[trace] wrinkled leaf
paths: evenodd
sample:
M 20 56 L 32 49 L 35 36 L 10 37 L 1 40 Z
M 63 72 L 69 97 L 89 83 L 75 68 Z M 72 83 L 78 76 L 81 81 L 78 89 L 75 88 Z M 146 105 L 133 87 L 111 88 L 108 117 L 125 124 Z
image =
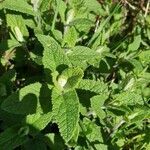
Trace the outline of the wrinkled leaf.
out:
M 56 121 L 57 125 L 58 124 L 60 132 L 62 136 L 66 143 L 67 142 L 72 138 L 72 137 L 77 125 L 79 117 L 79 101 L 76 92 L 74 90 L 63 93 L 57 93 L 59 92 L 55 89 L 54 88 L 52 94 L 53 112 L 53 116 Z

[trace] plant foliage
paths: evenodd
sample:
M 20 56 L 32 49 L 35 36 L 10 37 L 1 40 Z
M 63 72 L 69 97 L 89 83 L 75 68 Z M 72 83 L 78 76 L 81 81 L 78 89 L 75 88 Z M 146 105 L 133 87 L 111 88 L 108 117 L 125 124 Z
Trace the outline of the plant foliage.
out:
M 150 44 L 150 1 L 115 0 L 44 0 L 0 0 L 0 150 L 68 150 L 72 149 L 77 150 L 149 150 L 150 148 Z

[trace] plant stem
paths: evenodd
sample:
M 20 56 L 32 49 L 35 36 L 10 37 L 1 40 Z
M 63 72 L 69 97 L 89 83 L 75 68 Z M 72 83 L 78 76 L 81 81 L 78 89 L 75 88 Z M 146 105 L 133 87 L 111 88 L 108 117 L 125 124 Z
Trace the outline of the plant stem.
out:
M 58 10 L 59 6 L 57 2 L 57 0 L 56 1 L 56 6 L 57 4 L 56 8 L 53 20 L 51 30 L 53 31 L 55 29 L 55 25 L 58 13 Z

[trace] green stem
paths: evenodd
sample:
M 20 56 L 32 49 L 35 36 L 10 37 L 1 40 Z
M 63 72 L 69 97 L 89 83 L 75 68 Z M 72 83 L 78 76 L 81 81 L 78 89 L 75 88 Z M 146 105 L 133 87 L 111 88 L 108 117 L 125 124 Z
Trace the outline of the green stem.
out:
M 52 32 L 55 28 L 55 25 L 58 13 L 58 10 L 59 6 L 57 2 L 57 0 L 56 1 L 57 5 L 56 8 L 53 20 L 52 25 L 51 31 L 52 29 Z

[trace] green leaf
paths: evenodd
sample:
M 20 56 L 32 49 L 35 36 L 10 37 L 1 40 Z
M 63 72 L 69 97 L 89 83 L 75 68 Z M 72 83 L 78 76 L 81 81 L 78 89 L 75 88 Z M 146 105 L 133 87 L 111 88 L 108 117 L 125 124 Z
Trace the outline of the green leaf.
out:
M 84 67 L 88 64 L 93 64 L 96 59 L 100 58 L 100 56 L 98 52 L 96 52 L 93 50 L 87 47 L 83 46 L 77 46 L 71 49 L 71 50 L 67 52 L 68 57 L 72 63 L 73 65 L 78 66 Z
M 76 146 L 79 134 L 79 125 L 77 125 L 73 135 L 69 142 L 68 141 L 68 145 L 73 147 Z
M 64 35 L 64 39 L 63 41 L 64 45 L 66 42 L 69 47 L 74 47 L 76 43 L 77 37 L 77 33 L 74 27 L 69 27 L 71 28 L 68 28 Z
M 34 29 L 36 28 L 36 23 L 34 19 L 32 18 L 28 19 L 25 19 L 25 22 L 26 26 L 31 28 Z
M 129 59 L 129 63 L 131 63 L 133 65 L 134 69 L 135 70 L 133 70 L 136 75 L 140 75 L 143 70 L 144 65 L 143 67 L 144 62 L 143 65 L 140 60 L 135 59 L 131 59 L 130 61 Z
M 58 82 L 57 80 L 58 86 L 61 88 L 59 89 L 66 90 L 67 90 L 75 88 L 81 80 L 83 76 L 83 71 L 79 68 L 69 68 L 67 69 L 66 69 L 62 72 L 60 76 L 58 76 Z
M 28 115 L 26 118 L 26 123 L 32 125 L 30 126 L 34 127 L 33 132 L 34 135 L 34 132 L 43 130 L 48 124 L 49 123 L 50 123 L 52 116 L 52 111 L 51 96 L 51 87 L 52 89 L 51 85 L 49 85 L 43 84 L 40 90 L 40 94 L 39 99 L 41 108 L 43 112 L 42 114 L 40 111 L 38 111 L 34 114 Z M 36 130 L 36 131 L 34 130 L 35 128 Z
M 69 23 L 69 26 L 75 26 L 76 29 L 80 32 L 84 31 L 82 32 L 88 32 L 93 25 L 94 27 L 94 22 L 89 19 L 83 18 L 78 18 L 74 20 Z
M 40 5 L 40 11 L 43 12 L 47 11 L 50 7 L 50 4 L 52 0 L 42 0 L 42 1 Z
M 39 97 L 41 85 L 40 83 L 33 83 L 35 84 L 31 84 L 25 87 L 24 87 L 20 90 L 19 91 L 12 94 L 7 98 L 5 100 L 2 104 L 1 107 L 2 109 L 8 112 L 16 114 L 31 114 L 36 113 L 37 109 L 40 113 L 42 111 L 39 103 Z
M 39 41 L 40 41 L 44 48 L 43 61 L 44 68 L 49 69 L 53 72 L 54 71 L 56 70 L 59 65 L 66 65 L 70 66 L 70 63 L 67 57 L 64 52 L 61 48 L 60 46 L 52 37 L 43 35 L 36 35 Z
M 132 89 L 135 85 L 135 77 L 134 79 L 133 75 L 127 75 L 129 76 L 125 75 L 127 76 L 123 77 L 125 79 L 122 79 L 122 81 L 119 86 L 119 88 L 124 90 L 125 91 L 126 91 L 129 90 L 127 91 L 131 90 L 132 90 Z
M 150 98 L 150 87 L 145 87 L 147 88 L 144 88 L 142 92 L 144 97 L 149 98 Z
M 28 139 L 27 136 L 20 136 L 18 132 L 19 130 L 19 128 L 17 127 L 10 127 L 12 128 L 7 128 L 5 131 L 0 133 L 0 149 L 3 150 L 10 150 L 14 149 L 20 145 L 24 144 Z
M 102 108 L 106 99 L 108 98 L 108 95 L 104 94 L 99 95 L 95 96 L 90 99 L 91 101 L 91 105 L 93 112 L 94 110 L 96 114 L 100 119 L 104 119 L 104 118 L 106 115 L 103 109 Z
M 2 3 L 2 7 L 10 10 L 16 11 L 27 14 L 32 15 L 36 15 L 33 13 L 33 9 L 32 6 L 27 3 L 27 1 L 23 0 L 4 0 Z
M 24 41 L 24 37 L 26 37 L 26 39 L 29 35 L 28 31 L 25 24 L 25 21 L 21 15 L 9 14 L 6 15 L 7 21 L 7 25 L 10 26 L 12 31 L 16 38 L 19 42 L 23 42 Z
M 52 32 L 53 35 L 56 40 L 60 43 L 62 43 L 63 37 L 62 36 L 62 32 L 58 30 L 55 30 L 55 28 Z
M 72 137 L 76 128 L 79 118 L 79 101 L 76 92 L 74 90 L 63 93 L 58 93 L 58 91 L 54 88 L 52 92 L 52 96 L 53 110 L 53 116 L 56 121 L 57 125 L 58 124 L 60 132 L 62 136 L 66 143 L 67 142 L 72 138 Z
M 143 72 L 138 76 L 141 77 L 147 80 L 148 83 L 150 80 L 150 73 L 148 72 Z
M 61 20 L 64 24 L 65 20 L 65 14 L 66 8 L 67 10 L 66 3 L 62 0 L 57 0 L 58 10 L 59 14 L 61 18 Z
M 4 42 L 0 43 L 1 51 L 5 51 L 10 49 L 14 49 L 13 48 L 21 46 L 21 45 L 17 40 L 13 39 L 9 39 L 6 41 L 2 41 Z
M 117 94 L 113 95 L 114 102 L 115 106 L 116 104 L 119 105 L 134 105 L 138 104 L 143 105 L 144 103 L 144 101 L 143 101 L 141 93 L 139 93 L 136 91 L 127 91 Z
M 95 124 L 95 123 L 90 120 L 86 118 L 84 118 L 83 122 L 84 130 L 85 128 L 84 133 L 86 136 L 86 138 L 91 142 L 89 143 L 94 143 L 89 145 L 89 149 L 94 150 L 94 149 L 101 150 L 101 149 L 103 150 L 107 150 L 107 145 L 104 144 L 103 137 L 101 132 L 101 128 Z
M 28 115 L 26 119 L 26 123 L 31 125 L 33 127 L 39 131 L 40 131 L 45 128 L 48 124 L 49 123 L 50 123 L 52 116 L 52 112 L 47 112 L 49 113 L 43 114 L 37 113 L 32 115 Z
M 100 81 L 97 81 L 85 79 L 83 81 L 82 79 L 77 88 L 79 89 L 86 90 L 97 93 L 98 94 L 104 94 L 104 92 L 107 96 L 109 93 L 108 92 L 108 88 L 106 84 Z
M 138 123 L 136 124 L 142 123 L 144 119 L 146 119 L 150 117 L 150 113 L 149 109 L 145 106 L 139 106 L 141 105 L 137 106 L 139 105 L 135 106 L 133 111 L 127 115 L 127 117 L 130 121 L 132 123 Z
M 139 49 L 141 42 L 141 35 L 138 35 L 134 37 L 134 41 L 130 44 L 129 43 L 128 50 L 129 51 L 135 51 Z
M 147 51 L 143 51 L 137 56 L 139 57 L 141 62 L 144 64 L 149 64 L 150 62 L 150 50 L 145 50 Z
M 102 8 L 101 4 L 96 0 L 91 0 L 93 1 L 89 0 L 87 0 L 85 1 L 85 5 L 90 13 L 91 11 L 95 12 L 98 16 L 99 15 L 103 16 L 105 13 L 105 12 Z

